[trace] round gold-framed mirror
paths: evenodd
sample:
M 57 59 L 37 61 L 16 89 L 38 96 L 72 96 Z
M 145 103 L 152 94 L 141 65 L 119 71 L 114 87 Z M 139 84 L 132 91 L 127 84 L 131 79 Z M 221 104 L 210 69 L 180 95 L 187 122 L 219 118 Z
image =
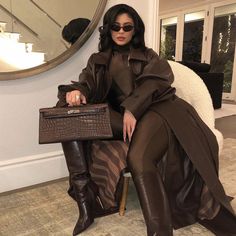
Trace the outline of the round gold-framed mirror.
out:
M 97 0 L 97 4 L 95 8 L 93 13 L 94 13 L 90 20 L 92 21 L 90 23 L 78 39 L 74 44 L 70 46 L 69 44 L 64 41 L 63 43 L 65 48 L 65 50 L 54 58 L 51 59 L 47 61 L 45 61 L 41 64 L 37 66 L 33 66 L 32 68 L 23 69 L 10 71 L 0 71 L 0 80 L 13 80 L 33 76 L 46 71 L 53 68 L 67 60 L 69 58 L 78 51 L 91 35 L 95 29 L 104 11 L 107 1 L 108 0 Z M 80 0 L 86 2 L 90 4 L 95 1 L 93 0 Z M 41 0 L 29 0 L 29 1 L 38 3 Z M 1 2 L 3 0 L 0 0 L 0 9 L 2 5 Z M 55 0 L 51 0 L 51 3 L 55 2 Z M 14 20 L 12 17 L 12 22 L 14 22 Z M 73 2 L 74 1 L 70 0 L 69 2 Z M 12 7 L 10 4 L 10 8 L 12 9 Z M 78 15 L 78 18 L 82 16 Z M 0 28 L 0 34 L 1 32 L 1 26 Z M 59 1 L 57 0 L 57 4 L 60 0 Z M 72 17 L 71 21 L 74 18 Z M 12 1 L 14 0 L 10 0 L 8 1 Z M 1 24 L 1 20 L 0 18 L 0 22 Z

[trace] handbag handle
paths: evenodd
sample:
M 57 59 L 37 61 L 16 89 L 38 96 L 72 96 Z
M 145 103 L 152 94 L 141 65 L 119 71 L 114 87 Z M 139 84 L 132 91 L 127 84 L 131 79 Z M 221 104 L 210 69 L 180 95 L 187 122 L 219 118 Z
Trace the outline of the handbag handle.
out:
M 54 118 L 62 118 L 79 116 L 88 115 L 95 115 L 99 113 L 105 113 L 106 111 L 106 107 L 103 106 L 99 107 L 92 108 L 90 107 L 89 109 L 84 106 L 78 106 L 78 107 L 71 109 L 70 108 L 66 109 L 53 109 L 47 110 L 49 109 L 43 110 L 45 109 L 40 109 L 40 112 L 43 117 L 47 119 Z

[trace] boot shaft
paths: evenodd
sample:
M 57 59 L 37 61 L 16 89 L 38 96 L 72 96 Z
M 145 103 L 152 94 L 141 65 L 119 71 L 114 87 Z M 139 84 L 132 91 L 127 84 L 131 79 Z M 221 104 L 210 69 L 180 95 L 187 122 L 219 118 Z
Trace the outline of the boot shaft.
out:
M 80 175 L 88 174 L 87 156 L 86 158 L 85 153 L 84 149 L 85 143 L 81 141 L 71 141 L 67 142 L 63 142 L 62 145 L 63 150 L 66 161 L 67 167 L 70 174 L 71 175 L 75 174 Z

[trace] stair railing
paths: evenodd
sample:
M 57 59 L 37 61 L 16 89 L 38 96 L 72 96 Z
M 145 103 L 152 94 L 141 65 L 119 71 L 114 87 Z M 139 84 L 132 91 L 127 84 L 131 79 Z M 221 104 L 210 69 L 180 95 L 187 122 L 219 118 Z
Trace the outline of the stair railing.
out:
M 39 37 L 38 34 L 27 25 L 17 17 L 11 12 L 3 6 L 0 4 L 0 9 L 1 9 L 11 17 L 11 18 L 15 20 L 25 28 L 32 34 L 36 37 L 38 38 Z

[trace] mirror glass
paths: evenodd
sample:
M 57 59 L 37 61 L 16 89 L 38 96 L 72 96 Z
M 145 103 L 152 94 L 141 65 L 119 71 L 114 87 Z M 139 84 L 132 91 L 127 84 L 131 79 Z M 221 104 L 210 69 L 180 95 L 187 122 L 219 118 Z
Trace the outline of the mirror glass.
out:
M 0 80 L 15 79 L 34 75 L 47 70 L 63 62 L 77 51 L 85 42 L 92 33 L 96 26 L 102 14 L 106 4 L 106 0 L 0 0 Z M 75 42 L 71 43 L 61 35 L 64 28 L 69 22 L 79 18 L 83 18 L 87 19 L 85 28 L 80 32 L 80 36 Z

